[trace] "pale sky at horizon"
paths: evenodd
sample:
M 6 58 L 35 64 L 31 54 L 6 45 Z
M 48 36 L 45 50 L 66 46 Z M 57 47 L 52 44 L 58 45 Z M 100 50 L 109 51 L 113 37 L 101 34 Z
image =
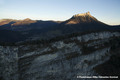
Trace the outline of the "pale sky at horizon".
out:
M 50 20 L 63 21 L 68 19 L 74 15 L 75 14 L 84 13 L 88 11 L 92 14 L 91 15 L 95 17 L 99 20 L 105 23 L 112 25 L 120 25 L 120 0 L 0 0 L 0 19 L 23 19 L 28 18 L 36 20 Z

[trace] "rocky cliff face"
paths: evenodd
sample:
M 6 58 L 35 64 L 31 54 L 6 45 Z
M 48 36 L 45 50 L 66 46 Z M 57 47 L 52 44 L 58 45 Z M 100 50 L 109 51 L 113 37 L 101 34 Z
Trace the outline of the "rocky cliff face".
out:
M 18 67 L 18 56 L 17 52 L 18 54 L 18 49 L 14 47 L 4 47 L 0 46 L 0 80 L 19 80 L 18 77 L 19 79 L 18 74 L 19 74 Z
M 26 45 L 20 45 L 16 47 L 18 48 L 8 47 L 0 47 L 0 59 L 1 59 L 0 63 L 5 65 L 0 66 L 1 75 L 1 79 L 10 80 L 10 79 L 17 80 L 76 80 L 77 78 L 77 76 L 96 75 L 100 75 L 94 69 L 95 67 L 104 63 L 109 60 L 112 55 L 111 53 L 111 49 L 114 39 L 118 38 L 120 37 L 120 33 L 118 32 L 111 32 L 106 31 L 102 32 L 94 32 L 65 39 L 53 42 L 50 43 L 45 45 L 41 44 L 37 44 L 31 45 L 32 44 Z M 83 79 L 81 80 L 85 80 L 87 79 Z

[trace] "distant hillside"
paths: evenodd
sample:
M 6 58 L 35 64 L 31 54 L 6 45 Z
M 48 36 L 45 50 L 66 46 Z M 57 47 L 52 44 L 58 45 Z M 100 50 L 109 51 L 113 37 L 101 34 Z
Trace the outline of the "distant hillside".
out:
M 10 40 L 16 41 L 21 41 L 21 39 L 19 40 L 19 38 L 13 38 L 14 39 L 8 38 L 8 36 L 11 37 L 12 37 L 12 34 L 14 34 L 14 36 L 14 37 L 18 37 L 13 33 L 15 32 L 19 33 L 23 37 L 22 39 L 23 41 L 28 40 L 37 40 L 46 39 L 50 39 L 54 37 L 60 36 L 73 33 L 80 32 L 97 31 L 117 31 L 115 30 L 119 31 L 120 30 L 120 26 L 111 26 L 104 23 L 98 20 L 93 16 L 89 13 L 91 12 L 87 12 L 87 13 L 78 14 L 74 15 L 69 19 L 65 21 L 48 21 L 36 20 L 32 20 L 28 18 L 23 20 L 19 20 L 7 19 L 0 20 L 0 30 L 2 30 L 0 36 L 1 34 L 0 38 L 2 38 L 1 41 L 6 41 L 6 38 L 8 42 Z M 7 35 L 6 30 L 9 30 L 10 34 L 9 33 L 7 37 L 5 36 L 4 35 Z M 11 33 L 11 31 L 15 31 L 14 32 Z M 5 29 L 5 33 L 4 31 Z M 2 37 L 3 35 L 4 37 Z

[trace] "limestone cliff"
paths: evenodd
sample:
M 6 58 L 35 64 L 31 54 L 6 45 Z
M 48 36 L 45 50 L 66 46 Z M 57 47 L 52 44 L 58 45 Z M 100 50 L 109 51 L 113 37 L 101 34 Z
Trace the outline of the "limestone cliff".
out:
M 5 47 L 0 46 L 0 65 L 1 63 L 0 70 L 0 74 L 1 80 L 11 80 L 9 79 L 16 80 L 77 80 L 77 76 L 84 76 L 89 75 L 89 76 L 99 75 L 94 68 L 97 66 L 102 64 L 109 60 L 112 55 L 111 53 L 113 48 L 111 50 L 111 46 L 112 48 L 114 43 L 116 45 L 114 46 L 119 46 L 117 42 L 119 42 L 120 41 L 115 38 L 120 38 L 120 33 L 118 32 L 114 32 L 105 31 L 101 32 L 93 32 L 80 35 L 79 35 L 65 39 L 52 42 L 51 42 L 48 44 L 30 44 L 28 45 L 22 44 L 15 47 L 9 47 L 11 46 Z M 86 79 L 81 79 L 84 80 L 88 80 Z

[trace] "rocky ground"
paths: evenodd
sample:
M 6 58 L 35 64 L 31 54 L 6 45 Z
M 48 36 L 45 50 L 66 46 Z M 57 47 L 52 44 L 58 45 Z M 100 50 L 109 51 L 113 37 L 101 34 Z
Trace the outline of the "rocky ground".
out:
M 106 72 L 106 77 L 110 72 L 109 73 L 110 70 L 109 69 L 114 69 L 114 71 L 116 70 L 115 67 L 116 65 L 119 70 L 119 57 L 115 56 L 118 55 L 120 55 L 119 52 L 120 37 L 120 33 L 118 32 L 114 32 L 104 31 L 102 32 L 93 32 L 76 36 L 61 40 L 54 41 L 47 44 L 31 44 L 27 45 L 23 44 L 15 46 L 0 46 L 0 80 L 77 80 L 77 76 L 97 76 L 101 75 Z M 110 61 L 112 61 L 112 63 L 116 62 L 115 65 L 110 64 Z M 106 71 L 103 69 L 104 67 L 106 70 Z M 81 79 L 84 80 L 88 80 L 86 79 Z M 117 61 L 115 60 L 116 58 L 117 60 Z M 115 75 L 114 72 L 113 75 Z M 102 80 L 104 79 L 99 79 Z

